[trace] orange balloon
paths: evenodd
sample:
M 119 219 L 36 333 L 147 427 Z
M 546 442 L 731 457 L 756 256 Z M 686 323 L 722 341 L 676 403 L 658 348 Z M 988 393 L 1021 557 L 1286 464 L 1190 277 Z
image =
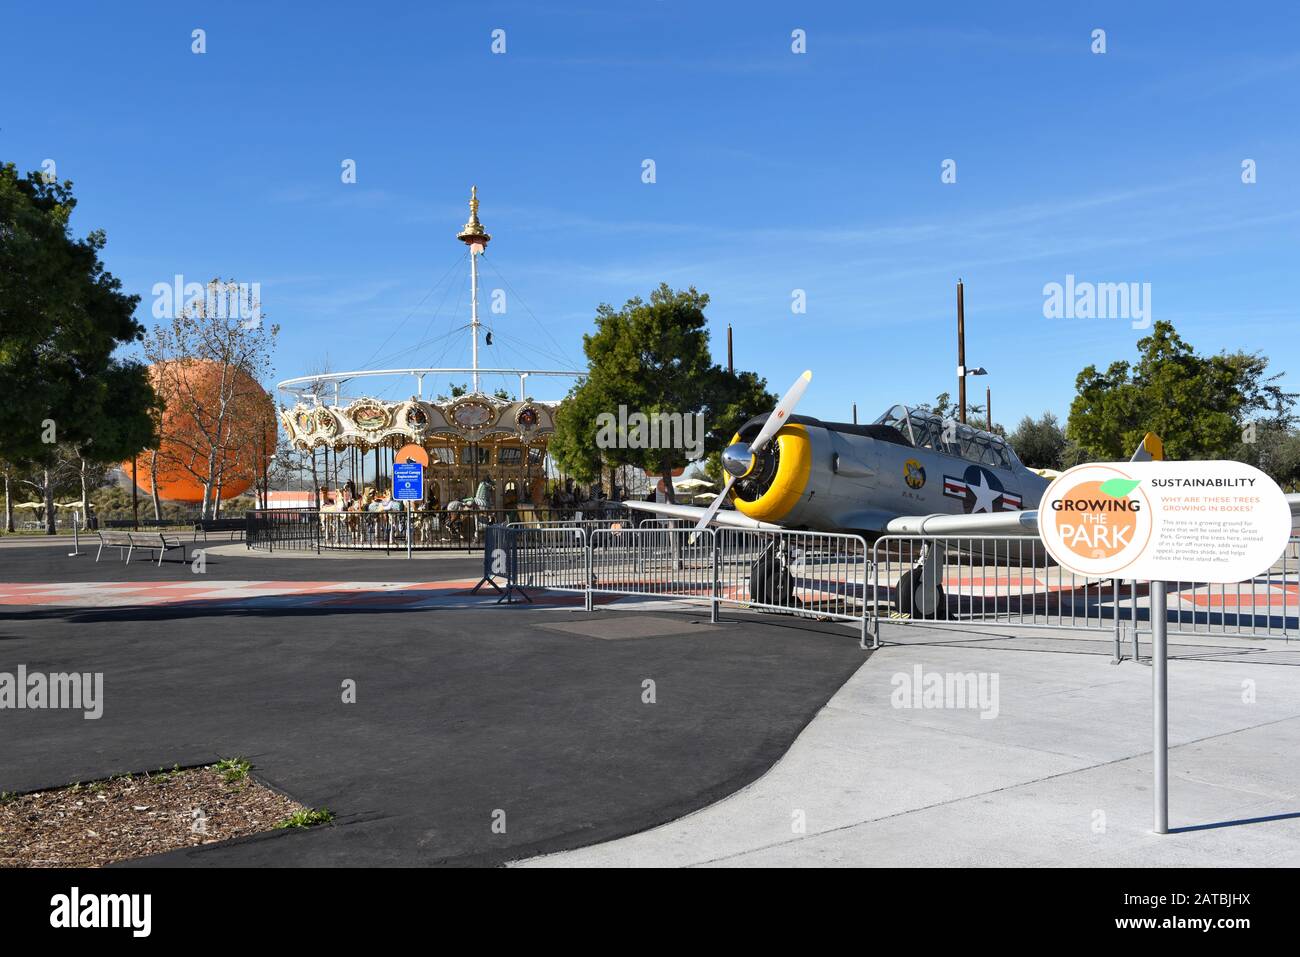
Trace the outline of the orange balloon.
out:
M 167 364 L 165 372 L 156 365 L 150 367 L 151 381 L 164 402 L 156 478 L 159 497 L 168 501 L 199 504 L 203 497 L 203 476 L 207 475 L 207 434 L 215 434 L 222 392 L 222 365 L 204 359 Z M 225 393 L 231 397 L 221 428 L 223 450 L 218 459 L 222 500 L 233 498 L 248 490 L 263 470 L 264 458 L 273 457 L 277 438 L 275 407 L 270 395 L 248 374 L 227 369 Z M 120 466 L 131 477 L 134 463 L 136 484 L 145 494 L 151 494 L 151 452 L 145 451 Z

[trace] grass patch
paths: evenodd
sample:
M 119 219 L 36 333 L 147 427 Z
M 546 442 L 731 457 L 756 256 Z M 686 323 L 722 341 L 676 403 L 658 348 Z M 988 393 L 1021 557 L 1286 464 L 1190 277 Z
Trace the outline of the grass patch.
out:
M 93 867 L 181 848 L 192 848 L 289 826 L 307 827 L 333 818 L 329 812 L 314 812 L 294 800 L 259 784 L 248 772 L 249 762 L 234 758 L 219 771 L 217 765 L 182 770 L 177 767 L 148 774 L 125 775 L 27 794 L 0 793 L 0 867 Z
M 300 828 L 306 828 L 328 823 L 334 820 L 335 815 L 325 807 L 320 809 L 305 809 L 297 812 L 275 825 L 275 829 Z
M 222 776 L 226 783 L 237 783 L 247 779 L 252 767 L 251 763 L 243 758 L 236 757 L 221 760 L 211 768 Z

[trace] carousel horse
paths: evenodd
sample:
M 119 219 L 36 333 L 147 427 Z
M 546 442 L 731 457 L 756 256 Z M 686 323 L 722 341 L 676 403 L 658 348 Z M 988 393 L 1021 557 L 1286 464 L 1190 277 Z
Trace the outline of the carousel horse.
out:
M 455 537 L 468 541 L 475 537 L 479 523 L 473 513 L 492 509 L 493 484 L 491 479 L 484 479 L 478 486 L 474 496 L 449 502 L 447 508 L 448 513 L 447 520 L 448 529 Z

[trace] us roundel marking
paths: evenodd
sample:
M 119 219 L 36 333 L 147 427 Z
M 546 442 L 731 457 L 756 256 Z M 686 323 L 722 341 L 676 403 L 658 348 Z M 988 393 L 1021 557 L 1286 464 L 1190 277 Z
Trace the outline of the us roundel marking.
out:
M 978 465 L 969 465 L 961 478 L 944 475 L 943 495 L 963 500 L 963 511 L 968 514 L 1019 510 L 1021 506 L 1021 497 L 1015 493 L 1007 491 L 995 473 Z

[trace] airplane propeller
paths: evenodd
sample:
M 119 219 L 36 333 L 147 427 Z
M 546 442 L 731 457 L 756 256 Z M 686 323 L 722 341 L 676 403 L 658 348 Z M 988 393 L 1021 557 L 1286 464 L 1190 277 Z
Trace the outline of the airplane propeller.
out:
M 805 370 L 779 402 L 752 443 L 735 442 L 725 450 L 722 457 L 724 467 L 729 474 L 722 490 L 710 505 L 694 529 L 688 543 L 693 544 L 700 531 L 707 527 L 714 518 L 735 482 L 746 474 L 752 466 L 755 458 L 767 445 L 773 437 L 787 421 L 806 390 L 812 378 L 811 370 Z

